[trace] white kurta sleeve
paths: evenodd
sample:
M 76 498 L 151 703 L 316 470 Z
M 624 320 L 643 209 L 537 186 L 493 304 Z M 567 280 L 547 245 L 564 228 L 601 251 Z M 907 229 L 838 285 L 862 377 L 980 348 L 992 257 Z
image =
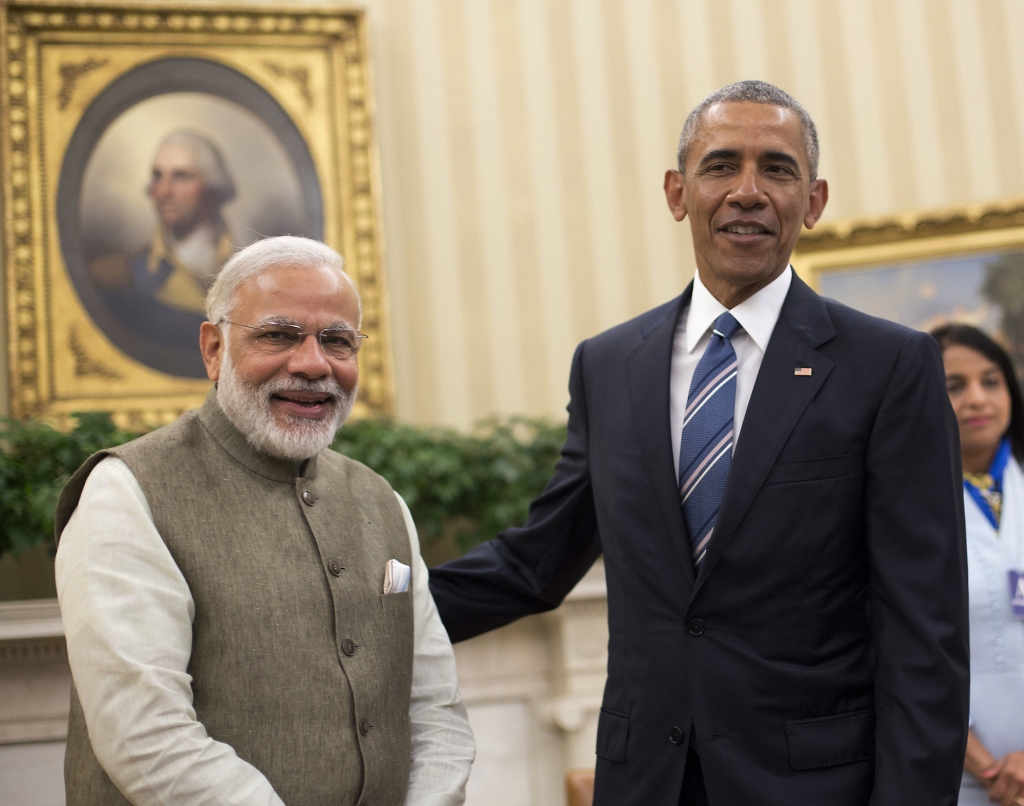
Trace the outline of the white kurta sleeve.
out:
M 410 707 L 412 760 L 406 806 L 461 806 L 465 798 L 465 788 L 475 754 L 475 744 L 465 708 L 458 690 L 456 665 L 452 647 L 429 590 L 429 572 L 420 554 L 417 531 L 405 502 L 396 493 L 405 519 L 410 541 L 414 566 L 412 576 L 414 619 L 414 656 Z
M 187 671 L 191 651 L 194 604 L 185 580 L 157 531 L 146 498 L 129 468 L 117 458 L 107 458 L 97 465 L 86 482 L 78 506 L 61 537 L 56 559 L 56 579 L 71 668 L 95 756 L 116 786 L 135 806 L 157 806 L 162 804 L 284 806 L 266 778 L 251 765 L 239 758 L 231 747 L 210 738 L 193 710 L 191 678 Z

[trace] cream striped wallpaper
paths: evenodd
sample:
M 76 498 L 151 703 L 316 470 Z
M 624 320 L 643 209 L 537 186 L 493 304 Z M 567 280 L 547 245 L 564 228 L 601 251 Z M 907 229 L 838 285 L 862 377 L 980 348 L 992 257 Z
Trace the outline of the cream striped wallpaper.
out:
M 466 425 L 493 412 L 562 415 L 570 357 L 577 341 L 676 295 L 694 272 L 688 229 L 671 221 L 661 193 L 662 172 L 673 163 L 676 137 L 688 110 L 714 88 L 741 78 L 763 78 L 786 88 L 806 105 L 819 126 L 823 150 L 821 171 L 832 187 L 825 220 L 1024 195 L 1024 4 L 1018 0 L 380 0 L 367 4 L 372 16 L 399 415 L 405 419 Z
M 764 78 L 787 89 L 806 105 L 818 124 L 822 145 L 821 175 L 829 179 L 832 193 L 825 220 L 1024 195 L 1024 0 L 366 0 L 372 32 L 398 412 L 401 419 L 466 426 L 495 412 L 563 416 L 571 351 L 580 340 L 678 294 L 693 273 L 688 227 L 672 222 L 661 193 L 662 172 L 674 162 L 675 141 L 687 111 L 712 89 L 740 78 Z

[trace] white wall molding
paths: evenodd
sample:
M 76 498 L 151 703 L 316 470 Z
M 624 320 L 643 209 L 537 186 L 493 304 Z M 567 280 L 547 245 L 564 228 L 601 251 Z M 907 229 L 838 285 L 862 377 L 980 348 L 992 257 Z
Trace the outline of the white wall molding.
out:
M 0 745 L 59 740 L 66 738 L 71 679 L 58 603 L 54 599 L 0 603 L 0 693 Z
M 62 638 L 64 634 L 58 601 L 54 599 L 41 599 L 24 601 L 0 602 L 0 642 L 9 642 L 21 639 Z

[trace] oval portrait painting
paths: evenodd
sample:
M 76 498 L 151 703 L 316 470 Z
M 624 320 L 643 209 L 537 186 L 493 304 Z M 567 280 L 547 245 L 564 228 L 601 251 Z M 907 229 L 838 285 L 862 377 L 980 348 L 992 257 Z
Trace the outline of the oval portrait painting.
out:
M 64 260 L 77 293 L 100 330 L 124 353 L 158 371 L 185 378 L 206 378 L 198 346 L 199 325 L 205 320 L 203 300 L 222 266 L 234 251 L 260 238 L 286 234 L 323 238 L 322 198 L 312 158 L 297 126 L 271 95 L 248 77 L 222 64 L 193 57 L 157 60 L 129 72 L 109 85 L 86 110 L 72 138 L 63 163 L 58 194 L 58 220 Z

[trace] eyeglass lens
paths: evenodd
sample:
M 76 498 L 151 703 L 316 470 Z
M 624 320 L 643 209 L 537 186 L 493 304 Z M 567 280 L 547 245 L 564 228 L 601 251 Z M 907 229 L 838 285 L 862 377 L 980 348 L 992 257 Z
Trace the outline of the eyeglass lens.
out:
M 262 326 L 256 329 L 254 337 L 256 345 L 264 351 L 275 353 L 286 352 L 298 346 L 307 335 L 315 336 L 326 354 L 338 358 L 348 358 L 358 353 L 362 340 L 358 332 L 345 328 L 330 328 L 317 332 L 302 331 L 300 327 L 278 324 Z

